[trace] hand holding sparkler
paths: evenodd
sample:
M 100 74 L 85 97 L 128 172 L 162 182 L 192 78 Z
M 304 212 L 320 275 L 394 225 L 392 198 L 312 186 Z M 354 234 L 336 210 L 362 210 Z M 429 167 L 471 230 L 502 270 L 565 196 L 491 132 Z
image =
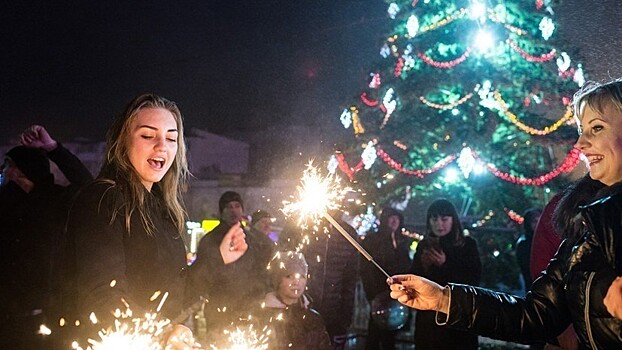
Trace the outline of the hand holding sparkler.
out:
M 432 281 L 416 275 L 397 275 L 389 278 L 386 282 L 390 285 L 391 293 L 391 298 L 395 299 L 406 306 L 420 310 L 431 310 L 449 314 L 449 306 L 450 292 L 449 287 L 443 287 Z
M 225 264 L 228 264 L 236 261 L 247 252 L 248 246 L 245 239 L 245 234 L 241 224 L 237 223 L 232 226 L 225 235 L 222 240 L 219 247 L 222 259 Z
M 342 188 L 339 184 L 337 177 L 322 177 L 317 169 L 310 162 L 304 172 L 300 184 L 297 188 L 299 199 L 297 202 L 285 202 L 285 207 L 281 210 L 286 214 L 298 213 L 299 217 L 298 224 L 304 224 L 308 221 L 318 222 L 320 218 L 324 218 L 332 224 L 365 258 L 376 266 L 387 278 L 392 278 L 385 270 L 376 263 L 371 255 L 352 237 L 346 232 L 343 228 L 327 211 L 339 208 L 339 203 L 344 197 L 346 192 L 350 191 L 350 188 Z
M 165 350 L 186 350 L 197 349 L 196 345 L 197 345 L 194 339 L 192 331 L 187 327 L 183 325 L 178 324 L 173 326 L 169 333 L 167 335 L 165 342 L 166 346 Z

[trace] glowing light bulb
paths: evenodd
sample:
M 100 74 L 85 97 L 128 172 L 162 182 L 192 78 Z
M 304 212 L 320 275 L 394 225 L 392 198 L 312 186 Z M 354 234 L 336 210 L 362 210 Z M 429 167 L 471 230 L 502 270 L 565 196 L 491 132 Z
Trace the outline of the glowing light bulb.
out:
M 493 47 L 494 42 L 494 38 L 491 33 L 488 32 L 484 30 L 480 30 L 476 36 L 475 41 L 475 46 L 481 51 L 486 51 Z
M 469 8 L 469 17 L 474 20 L 478 19 L 483 22 L 487 18 L 485 17 L 486 11 L 486 7 L 484 3 L 477 1 L 473 1 L 470 7 Z
M 459 177 L 460 173 L 459 172 L 456 168 L 452 167 L 448 168 L 447 168 L 444 173 L 445 177 L 445 181 L 449 183 L 455 183 L 459 181 Z

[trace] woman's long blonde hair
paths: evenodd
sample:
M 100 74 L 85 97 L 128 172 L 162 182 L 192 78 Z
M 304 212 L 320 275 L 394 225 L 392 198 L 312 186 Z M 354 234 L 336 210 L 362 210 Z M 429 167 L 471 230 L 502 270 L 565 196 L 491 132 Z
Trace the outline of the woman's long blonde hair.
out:
M 148 234 L 153 234 L 154 224 L 145 209 L 145 188 L 130 161 L 128 148 L 131 132 L 131 125 L 140 110 L 146 108 L 160 108 L 165 109 L 172 113 L 177 124 L 178 136 L 177 140 L 178 148 L 173 163 L 160 182 L 154 183 L 154 189 L 161 193 L 166 210 L 181 233 L 184 229 L 186 214 L 182 198 L 182 188 L 185 184 L 189 173 L 186 155 L 186 148 L 184 136 L 182 115 L 176 104 L 173 102 L 154 94 L 143 94 L 133 99 L 126 107 L 124 113 L 115 118 L 107 134 L 106 158 L 98 176 L 98 180 L 122 187 L 123 199 L 121 204 L 114 208 L 112 220 L 121 212 L 125 217 L 125 225 L 129 234 L 130 229 L 130 219 L 133 213 L 137 211 Z

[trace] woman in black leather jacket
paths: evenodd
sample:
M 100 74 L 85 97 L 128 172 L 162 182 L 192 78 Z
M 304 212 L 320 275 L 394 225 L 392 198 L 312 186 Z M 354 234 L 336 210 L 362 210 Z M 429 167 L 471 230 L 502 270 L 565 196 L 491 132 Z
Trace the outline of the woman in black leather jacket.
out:
M 534 283 L 529 293 L 523 298 L 466 285 L 450 284 L 444 287 L 416 275 L 399 275 L 391 278 L 391 297 L 408 306 L 419 309 L 437 311 L 436 324 L 470 330 L 484 336 L 524 343 L 546 340 L 556 336 L 572 323 L 577 333 L 581 347 L 585 349 L 609 349 L 622 348 L 622 242 L 622 206 L 622 161 L 622 80 L 616 80 L 602 85 L 594 83 L 586 84 L 575 96 L 574 105 L 580 128 L 580 136 L 575 147 L 581 150 L 590 163 L 590 177 L 607 185 L 592 204 L 582 207 L 581 212 L 583 226 L 578 239 L 569 238 L 564 241 L 547 268 Z

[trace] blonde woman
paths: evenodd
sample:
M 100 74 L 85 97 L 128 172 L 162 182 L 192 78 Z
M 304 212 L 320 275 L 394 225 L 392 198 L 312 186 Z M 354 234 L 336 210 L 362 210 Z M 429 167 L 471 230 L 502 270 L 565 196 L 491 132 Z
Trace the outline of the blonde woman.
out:
M 186 214 L 182 203 L 181 186 L 185 182 L 188 171 L 181 113 L 175 103 L 153 94 L 145 94 L 134 99 L 113 123 L 107 134 L 107 146 L 105 162 L 95 182 L 83 190 L 73 205 L 68 224 L 69 237 L 73 237 L 77 279 L 78 307 L 83 317 L 94 312 L 100 323 L 109 324 L 114 309 L 126 310 L 126 302 L 136 316 L 155 311 L 161 303 L 160 315 L 175 320 L 182 311 L 186 270 L 185 248 L 181 235 L 184 229 Z M 162 341 L 177 349 L 193 343 L 191 330 L 180 324 L 174 324 Z M 243 233 L 239 228 L 228 231 L 229 239 L 238 242 L 233 248 L 237 249 L 244 244 Z

